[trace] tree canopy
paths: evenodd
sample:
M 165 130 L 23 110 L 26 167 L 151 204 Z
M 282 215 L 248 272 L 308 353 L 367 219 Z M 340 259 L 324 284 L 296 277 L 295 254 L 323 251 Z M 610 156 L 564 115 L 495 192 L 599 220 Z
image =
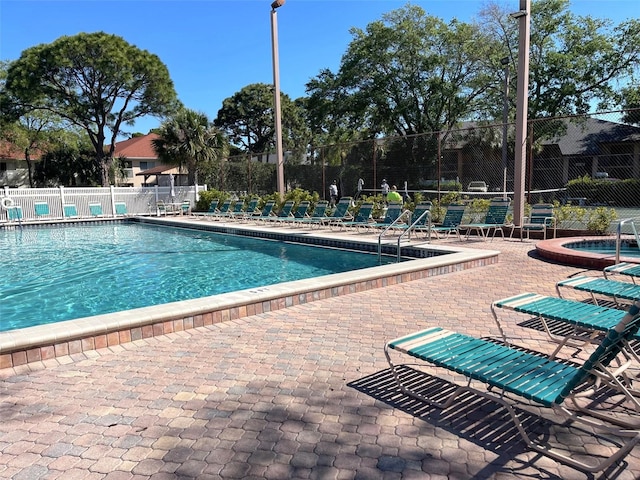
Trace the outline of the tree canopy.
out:
M 226 152 L 226 143 L 221 133 L 214 127 L 205 114 L 186 108 L 181 108 L 176 114 L 163 123 L 158 131 L 160 138 L 152 140 L 153 146 L 160 159 L 171 165 L 183 166 L 187 167 L 189 184 L 193 185 L 198 182 L 198 173 L 204 170 L 210 170 L 213 163 L 221 159 Z
M 241 147 L 245 152 L 261 154 L 275 149 L 275 130 L 274 99 L 272 86 L 263 83 L 249 84 L 223 101 L 223 105 L 214 121 L 214 125 L 220 128 L 228 135 L 231 144 Z M 305 150 L 308 140 L 308 136 L 300 106 L 291 100 L 289 96 L 281 92 L 281 102 L 283 137 L 283 147 L 290 150 Z
M 101 32 L 62 37 L 49 44 L 43 44 L 26 49 L 18 59 L 10 64 L 5 85 L 8 95 L 3 96 L 3 102 L 11 102 L 13 107 L 20 113 L 37 110 L 48 111 L 85 130 L 89 137 L 95 152 L 95 158 L 101 169 L 102 184 L 107 186 L 117 137 L 124 125 L 132 125 L 137 118 L 148 115 L 163 117 L 176 109 L 177 97 L 167 69 L 157 56 L 133 46 L 120 37 Z M 105 149 L 105 142 L 109 137 L 108 148 Z

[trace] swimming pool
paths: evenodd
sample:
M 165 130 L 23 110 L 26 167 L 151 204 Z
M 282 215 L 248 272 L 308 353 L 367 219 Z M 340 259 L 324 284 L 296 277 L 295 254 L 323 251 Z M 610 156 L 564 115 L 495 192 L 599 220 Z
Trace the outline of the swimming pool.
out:
M 268 285 L 378 266 L 377 256 L 369 253 L 327 248 L 204 231 L 138 223 L 101 223 L 51 226 L 0 231 L 0 251 L 5 252 L 0 262 L 3 274 L 0 278 L 0 332 L 9 330 L 203 297 Z M 392 257 L 382 256 L 383 264 L 395 261 Z
M 499 262 L 499 252 L 494 250 L 469 249 L 457 243 L 441 245 L 412 241 L 402 247 L 402 253 L 413 260 L 257 287 L 209 296 L 24 328 L 0 331 L 0 369 L 21 367 L 29 370 L 34 365 L 56 364 L 59 357 L 87 358 L 91 351 L 110 349 L 133 342 L 143 345 L 146 340 L 176 332 L 202 328 L 208 329 L 221 322 L 235 321 L 246 317 L 317 301 L 384 287 L 390 285 L 432 277 L 493 264 Z M 60 224 L 60 228 L 67 228 L 78 223 L 142 223 L 216 232 L 228 235 L 242 235 L 250 237 L 376 253 L 378 248 L 377 235 L 363 235 L 348 231 L 342 232 L 271 226 L 259 226 L 234 222 L 208 222 L 189 217 L 179 218 L 136 217 L 116 220 L 109 219 L 68 221 Z M 393 240 L 381 248 L 395 259 L 397 243 Z M 15 234 L 20 228 L 12 225 L 0 225 L 0 230 L 5 229 Z M 43 227 L 30 225 L 23 230 Z

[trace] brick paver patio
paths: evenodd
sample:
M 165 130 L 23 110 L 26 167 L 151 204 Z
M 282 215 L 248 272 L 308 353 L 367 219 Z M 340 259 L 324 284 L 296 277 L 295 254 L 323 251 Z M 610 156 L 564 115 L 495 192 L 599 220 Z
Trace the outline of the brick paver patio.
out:
M 478 336 L 498 333 L 489 310 L 490 301 L 525 291 L 554 294 L 554 282 L 583 270 L 548 263 L 532 257 L 533 242 L 495 240 L 489 244 L 470 240 L 466 246 L 488 247 L 502 251 L 499 264 L 320 301 L 78 355 L 49 361 L 45 368 L 30 365 L 0 372 L 0 478 L 15 479 L 288 479 L 522 479 L 640 478 L 640 446 L 617 469 L 594 478 L 525 449 L 500 411 L 481 399 L 472 399 L 443 413 L 401 395 L 391 383 L 383 349 L 384 341 L 433 324 Z M 501 317 L 511 340 L 542 352 L 552 349 L 538 330 L 521 325 L 527 318 L 506 312 Z M 577 451 L 592 440 L 578 430 L 545 425 L 550 435 Z M 446 386 L 447 377 L 425 379 Z M 537 416 L 524 414 L 530 424 L 540 423 Z M 597 450 L 607 456 L 608 446 L 603 443 Z

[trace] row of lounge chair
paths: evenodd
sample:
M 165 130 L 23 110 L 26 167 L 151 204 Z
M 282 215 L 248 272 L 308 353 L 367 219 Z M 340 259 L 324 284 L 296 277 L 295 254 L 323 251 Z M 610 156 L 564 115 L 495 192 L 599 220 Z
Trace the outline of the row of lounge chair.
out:
M 88 214 L 80 214 L 76 204 L 70 203 L 65 203 L 62 207 L 63 219 L 95 218 L 105 216 L 102 204 L 98 202 L 90 202 L 88 205 Z M 53 215 L 47 202 L 34 202 L 34 208 L 35 220 L 39 221 L 57 219 Z M 21 205 L 13 205 L 7 208 L 7 219 L 10 221 L 23 221 L 26 219 Z M 127 215 L 127 208 L 125 202 L 115 202 L 115 216 L 122 216 Z
M 485 223 L 481 224 L 460 225 L 466 208 L 464 204 L 453 204 L 448 207 L 442 223 L 437 225 L 432 225 L 430 220 L 431 202 L 423 202 L 418 204 L 413 212 L 404 209 L 401 203 L 392 203 L 388 205 L 383 219 L 376 221 L 371 219 L 374 203 L 364 201 L 353 215 L 348 211 L 353 201 L 351 197 L 342 197 L 331 215 L 327 215 L 328 202 L 320 201 L 315 205 L 312 214 L 308 214 L 311 204 L 307 201 L 300 202 L 294 210 L 295 201 L 286 201 L 278 213 L 274 213 L 275 201 L 268 201 L 262 210 L 257 210 L 258 199 L 254 199 L 246 205 L 243 201 L 226 200 L 218 205 L 213 201 L 208 212 L 194 212 L 195 216 L 213 220 L 230 219 L 253 220 L 257 222 L 306 225 L 343 228 L 352 227 L 365 229 L 390 228 L 395 231 L 406 230 L 410 226 L 417 231 L 431 234 L 437 237 L 454 233 L 460 238 L 460 228 L 474 228 L 486 238 L 486 232 L 491 228 L 501 230 L 501 222 L 498 218 L 497 208 L 502 209 L 503 223 L 507 208 L 499 201 L 497 206 L 492 204 Z
M 477 338 L 434 326 L 387 342 L 384 351 L 396 383 L 402 392 L 441 409 L 470 398 L 469 393 L 491 400 L 505 408 L 521 438 L 531 449 L 582 471 L 598 473 L 621 461 L 640 441 L 640 357 L 638 353 L 640 320 L 640 286 L 634 283 L 640 276 L 640 265 L 627 263 L 607 267 L 604 277 L 576 277 L 557 282 L 556 291 L 587 292 L 591 297 L 590 301 L 542 295 L 529 292 L 492 302 L 491 309 L 501 335 L 501 339 Z M 533 436 L 519 414 L 520 409 L 532 406 L 549 408 L 569 421 L 587 425 L 599 440 L 611 433 L 618 448 L 613 455 L 601 458 L 580 452 L 571 451 L 571 443 L 561 450 Z M 550 356 L 517 346 L 507 340 L 498 316 L 500 309 L 527 315 L 541 324 L 551 340 L 559 345 Z M 393 361 L 391 352 L 420 360 L 424 365 L 452 371 L 468 379 L 450 390 L 450 396 L 441 392 L 430 394 L 415 381 L 415 377 L 406 366 Z M 567 346 L 592 352 L 582 364 L 559 359 L 557 354 Z M 623 416 L 602 407 L 601 399 L 608 396 L 615 398 L 622 397 L 627 409 Z M 615 306 L 606 306 L 595 301 L 595 297 L 611 302 Z M 617 274 L 618 281 L 609 278 Z M 627 277 L 634 281 L 619 281 Z
M 388 229 L 393 232 L 410 229 L 438 238 L 454 234 L 460 239 L 467 239 L 473 234 L 482 239 L 494 238 L 498 234 L 505 239 L 504 228 L 511 227 L 511 237 L 514 231 L 513 226 L 506 223 L 510 200 L 502 197 L 492 199 L 484 217 L 478 221 L 463 223 L 466 207 L 464 203 L 452 203 L 447 208 L 442 222 L 436 225 L 431 222 L 431 202 L 420 202 L 412 212 L 404 209 L 402 203 L 390 203 L 382 220 L 376 221 L 371 218 L 374 205 L 371 201 L 362 203 L 353 215 L 349 210 L 354 200 L 350 197 L 342 197 L 331 215 L 326 215 L 329 202 L 321 201 L 316 204 L 311 215 L 307 214 L 311 207 L 309 201 L 300 202 L 294 210 L 295 202 L 291 200 L 284 203 L 279 212 L 274 211 L 275 201 L 268 201 L 261 211 L 257 209 L 258 199 L 253 199 L 247 204 L 243 201 L 226 200 L 218 205 L 213 201 L 208 212 L 194 214 L 200 217 L 216 220 L 221 219 L 231 219 L 254 220 L 258 222 L 278 222 L 284 224 L 312 225 L 341 228 L 354 227 L 358 229 Z M 521 240 L 533 231 L 541 232 L 546 240 L 548 230 L 553 230 L 554 238 L 556 225 L 553 213 L 553 205 L 547 204 L 533 205 L 531 213 L 520 229 Z

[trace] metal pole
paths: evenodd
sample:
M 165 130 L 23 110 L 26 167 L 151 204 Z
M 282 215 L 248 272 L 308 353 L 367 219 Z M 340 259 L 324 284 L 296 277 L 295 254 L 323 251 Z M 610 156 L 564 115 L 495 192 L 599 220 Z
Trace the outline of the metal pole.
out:
M 507 188 L 508 148 L 507 141 L 508 143 L 508 119 L 509 105 L 508 101 L 509 91 L 509 80 L 510 82 L 509 73 L 509 57 L 505 57 L 501 59 L 502 66 L 504 64 L 504 75 L 503 108 L 502 144 L 502 156 L 503 178 L 503 198 L 507 199 Z
M 514 18 L 518 19 L 519 25 L 518 72 L 517 80 L 516 105 L 515 163 L 514 168 L 514 197 L 513 220 L 514 226 L 522 226 L 524 214 L 524 203 L 526 164 L 526 149 L 527 139 L 526 135 L 528 106 L 528 91 L 530 32 L 530 0 L 520 0 L 520 11 L 510 15 Z
M 276 139 L 277 184 L 277 190 L 281 199 L 284 198 L 285 190 L 283 160 L 282 143 L 282 126 L 281 111 L 280 92 L 279 69 L 278 44 L 277 23 L 277 16 L 276 9 L 282 6 L 286 0 L 276 0 L 271 5 L 271 25 L 272 47 L 273 66 L 274 100 L 275 127 Z

